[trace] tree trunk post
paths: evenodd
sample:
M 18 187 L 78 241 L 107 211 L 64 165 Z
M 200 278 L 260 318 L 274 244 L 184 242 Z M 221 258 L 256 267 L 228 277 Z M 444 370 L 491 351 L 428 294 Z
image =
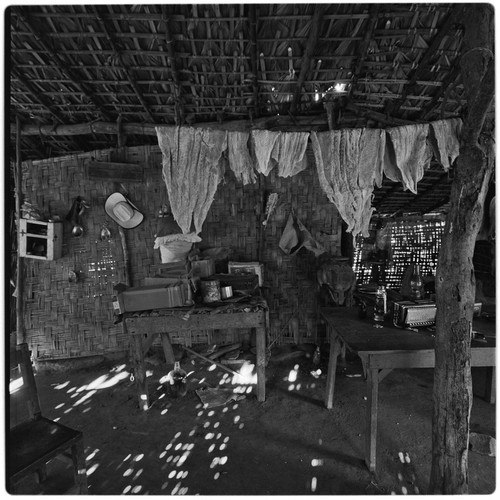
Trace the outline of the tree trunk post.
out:
M 472 260 L 476 238 L 482 221 L 484 203 L 493 168 L 493 141 L 485 132 L 487 127 L 483 127 L 494 96 L 493 45 L 493 7 L 487 4 L 469 4 L 464 19 L 465 29 L 461 67 L 468 109 L 464 124 L 459 155 L 451 195 L 451 205 L 447 219 L 439 256 L 436 279 L 437 310 L 436 319 L 435 369 L 434 373 L 432 437 L 432 463 L 429 493 L 440 494 L 468 494 L 468 450 L 470 413 L 473 401 L 470 362 L 470 349 L 475 288 L 475 280 Z

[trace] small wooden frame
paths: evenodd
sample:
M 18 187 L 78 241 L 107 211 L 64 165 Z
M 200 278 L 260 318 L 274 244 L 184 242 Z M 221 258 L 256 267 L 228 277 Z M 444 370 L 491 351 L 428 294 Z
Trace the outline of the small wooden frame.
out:
M 19 251 L 20 257 L 49 261 L 59 259 L 62 255 L 63 231 L 63 222 L 52 222 L 24 219 L 20 219 L 19 224 Z

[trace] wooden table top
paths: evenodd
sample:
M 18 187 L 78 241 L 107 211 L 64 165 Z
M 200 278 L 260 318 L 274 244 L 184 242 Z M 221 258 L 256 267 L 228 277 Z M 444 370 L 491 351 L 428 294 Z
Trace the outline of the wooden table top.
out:
M 409 330 L 395 327 L 391 321 L 387 319 L 383 324 L 382 328 L 375 327 L 375 321 L 370 318 L 360 319 L 357 307 L 333 307 L 331 308 L 321 308 L 320 313 L 327 323 L 331 326 L 347 345 L 349 349 L 355 352 L 372 351 L 404 351 L 434 349 L 434 332 L 422 327 L 417 331 Z M 486 342 L 472 341 L 472 348 L 495 347 L 495 322 L 478 319 L 474 321 L 473 330 L 486 335 Z

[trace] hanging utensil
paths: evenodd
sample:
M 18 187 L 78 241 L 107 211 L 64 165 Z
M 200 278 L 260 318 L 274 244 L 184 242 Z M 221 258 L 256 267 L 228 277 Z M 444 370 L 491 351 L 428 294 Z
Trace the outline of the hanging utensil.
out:
M 82 220 L 82 215 L 85 209 L 90 207 L 86 201 L 79 196 L 74 200 L 72 207 L 66 217 L 66 219 L 73 225 L 72 232 L 73 237 L 78 238 L 84 234 L 84 230 Z
M 109 241 L 111 237 L 111 233 L 108 227 L 108 223 L 109 222 L 105 221 L 102 226 L 100 233 L 100 237 L 101 241 Z

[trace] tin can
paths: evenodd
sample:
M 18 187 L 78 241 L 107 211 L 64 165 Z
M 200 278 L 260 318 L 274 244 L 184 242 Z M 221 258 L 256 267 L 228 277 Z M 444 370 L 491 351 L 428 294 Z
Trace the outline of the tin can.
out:
M 201 280 L 201 288 L 202 298 L 205 303 L 215 302 L 221 300 L 221 296 L 220 283 L 218 280 Z
M 232 287 L 230 286 L 223 286 L 225 287 L 221 287 L 221 293 L 222 299 L 224 299 L 231 298 L 233 295 Z

